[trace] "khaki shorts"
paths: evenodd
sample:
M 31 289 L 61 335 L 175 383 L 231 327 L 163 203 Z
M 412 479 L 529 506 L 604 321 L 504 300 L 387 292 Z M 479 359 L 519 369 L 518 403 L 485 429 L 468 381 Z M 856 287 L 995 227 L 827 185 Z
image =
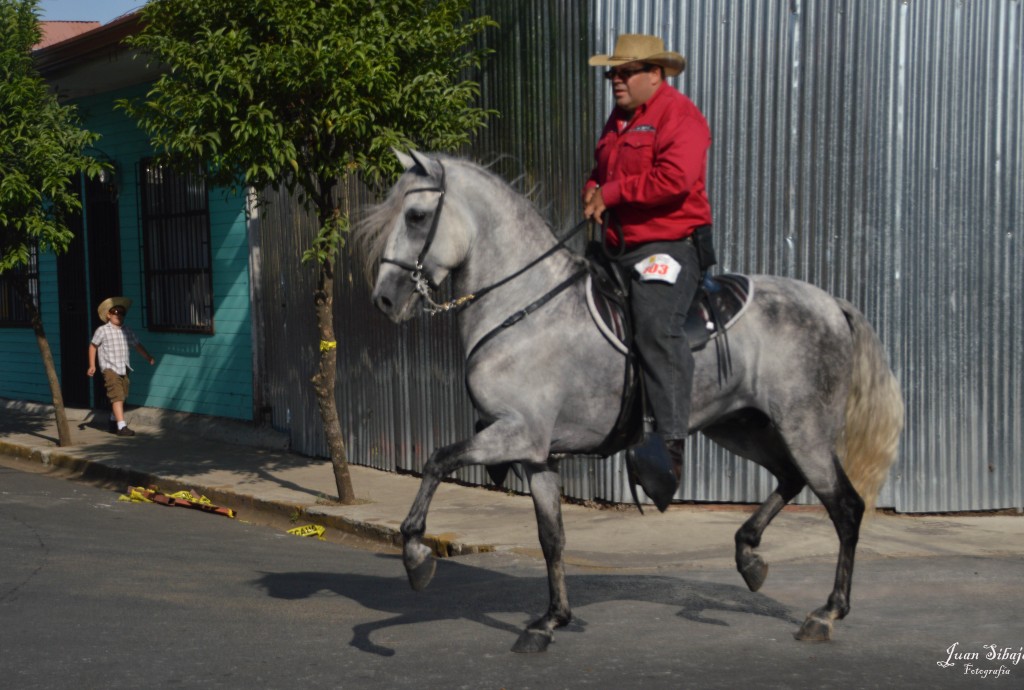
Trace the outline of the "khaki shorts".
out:
M 110 402 L 122 402 L 126 401 L 129 391 L 130 381 L 127 375 L 120 375 L 111 370 L 103 370 L 103 377 L 107 395 Z

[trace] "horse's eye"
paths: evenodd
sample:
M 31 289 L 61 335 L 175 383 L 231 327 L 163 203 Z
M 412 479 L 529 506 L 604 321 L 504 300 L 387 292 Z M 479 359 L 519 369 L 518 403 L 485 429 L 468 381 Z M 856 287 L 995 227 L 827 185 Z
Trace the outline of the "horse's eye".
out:
M 406 212 L 406 224 L 413 225 L 421 224 L 426 218 L 426 213 L 417 209 L 411 209 Z

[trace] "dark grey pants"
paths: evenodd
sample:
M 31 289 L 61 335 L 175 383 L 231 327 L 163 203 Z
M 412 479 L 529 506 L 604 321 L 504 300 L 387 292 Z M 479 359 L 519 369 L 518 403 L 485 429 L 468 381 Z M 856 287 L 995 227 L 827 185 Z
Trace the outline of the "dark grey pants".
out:
M 687 438 L 694 363 L 684 331 L 685 318 L 698 289 L 701 276 L 697 251 L 693 241 L 688 238 L 678 241 L 649 243 L 629 250 L 615 261 L 630 275 L 630 300 L 636 349 L 639 355 L 647 396 L 659 431 L 667 441 Z M 642 281 L 633 267 L 639 261 L 659 252 L 672 256 L 682 267 L 675 284 L 656 281 Z

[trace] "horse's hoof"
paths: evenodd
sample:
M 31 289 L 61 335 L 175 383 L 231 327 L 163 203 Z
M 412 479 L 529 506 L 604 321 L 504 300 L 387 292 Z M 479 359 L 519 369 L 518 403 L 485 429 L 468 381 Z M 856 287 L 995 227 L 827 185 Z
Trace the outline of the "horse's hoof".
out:
M 831 639 L 832 625 L 832 621 L 812 614 L 808 616 L 802 625 L 799 631 L 794 634 L 795 639 L 799 641 L 820 642 L 826 642 Z
M 545 652 L 553 639 L 553 633 L 549 631 L 530 629 L 528 628 L 522 632 L 511 650 L 516 653 L 536 653 Z
M 433 558 L 430 549 L 421 543 L 408 543 L 405 547 L 403 559 L 411 587 L 416 591 L 421 591 L 429 585 L 436 571 L 436 562 Z
M 761 587 L 765 581 L 768 573 L 768 565 L 758 554 L 753 554 L 745 560 L 745 563 L 739 567 L 739 571 L 745 582 L 751 592 L 757 592 Z
M 417 567 L 407 570 L 408 577 L 413 590 L 418 591 L 424 590 L 432 580 L 436 570 L 436 561 L 429 557 Z

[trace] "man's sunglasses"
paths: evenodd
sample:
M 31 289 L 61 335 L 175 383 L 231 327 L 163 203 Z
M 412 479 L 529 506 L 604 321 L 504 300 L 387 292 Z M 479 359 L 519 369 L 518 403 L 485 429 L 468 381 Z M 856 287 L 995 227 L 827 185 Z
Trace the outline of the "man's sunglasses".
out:
M 655 68 L 655 65 L 648 64 L 638 68 L 628 69 L 609 69 L 604 72 L 604 79 L 612 80 L 617 77 L 623 81 L 626 81 L 636 74 L 643 72 L 648 72 Z

